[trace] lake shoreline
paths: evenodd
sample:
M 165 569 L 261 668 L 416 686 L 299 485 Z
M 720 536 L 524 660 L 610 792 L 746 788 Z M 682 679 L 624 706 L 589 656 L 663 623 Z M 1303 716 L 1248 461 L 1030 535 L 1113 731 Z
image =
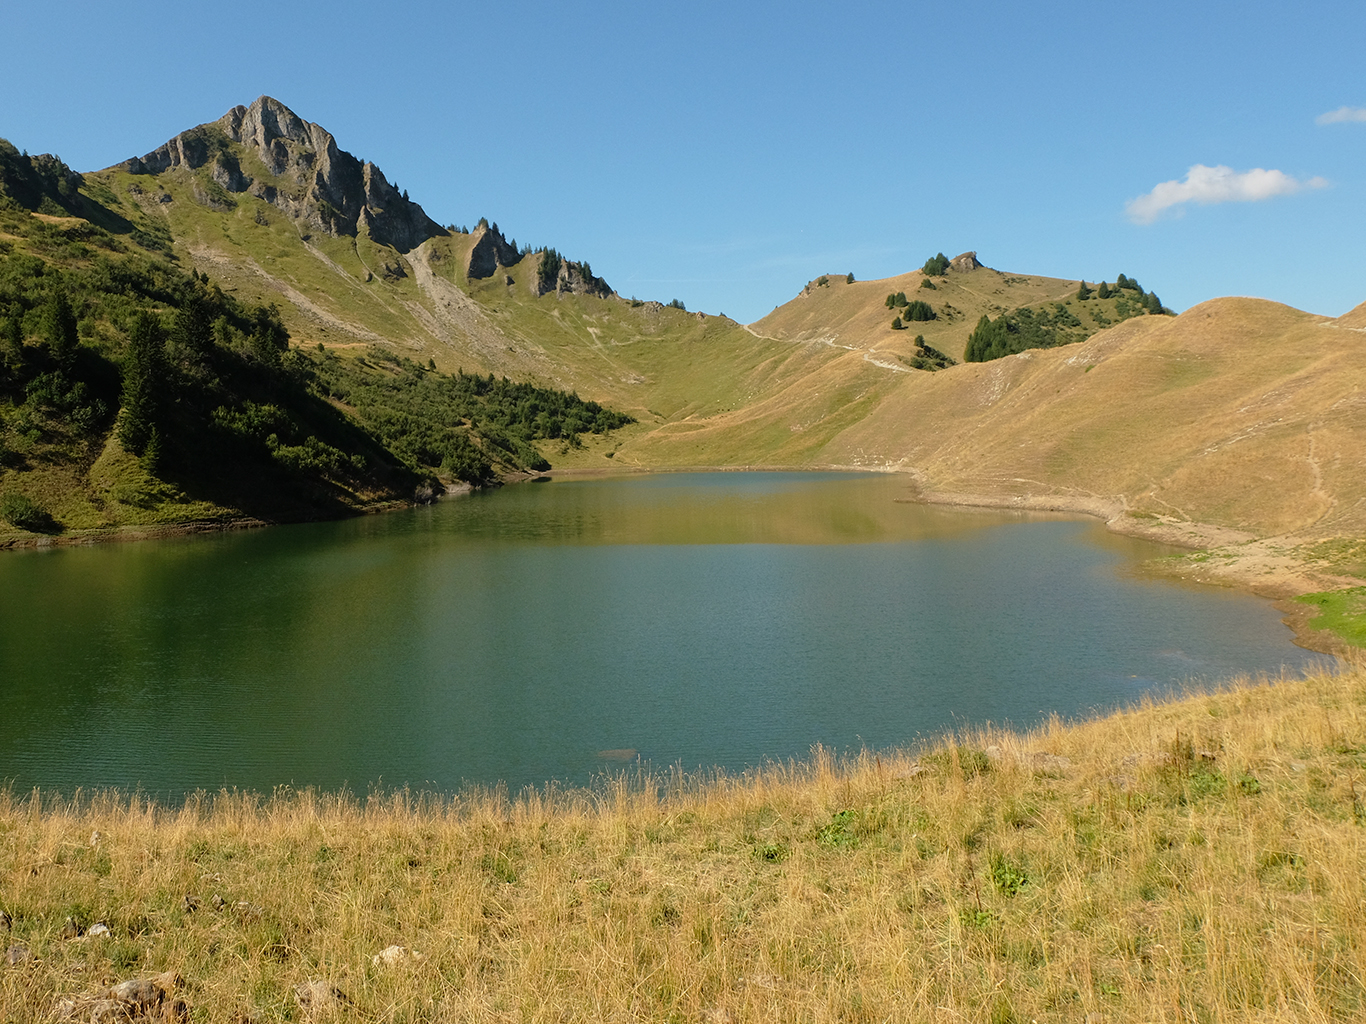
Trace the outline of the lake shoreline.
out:
M 907 747 L 835 757 L 822 748 L 739 775 L 614 775 L 596 789 L 490 787 L 449 795 L 403 790 L 358 795 L 317 789 L 203 792 L 177 808 L 125 793 L 92 790 L 70 800 L 0 789 L 0 860 L 12 882 L 2 897 L 10 968 L 0 970 L 0 1017 L 64 1020 L 133 1006 L 131 978 L 186 1016 L 263 1021 L 322 1001 L 321 1018 L 385 1019 L 403 1007 L 426 1019 L 476 1019 L 499 1005 L 532 1015 L 548 1006 L 565 1019 L 646 1017 L 695 1020 L 822 1019 L 835 994 L 880 1019 L 1055 1019 L 1063 992 L 1066 1015 L 1122 1022 L 1153 1020 L 1153 1008 L 1196 1003 L 1217 1019 L 1244 1019 L 1249 1003 L 1268 1005 L 1292 991 L 1278 1018 L 1317 1021 L 1358 1003 L 1363 807 L 1349 777 L 1366 737 L 1361 668 L 1288 680 L 1233 679 L 1210 692 L 1141 701 L 1101 717 L 1047 721 L 1032 729 L 966 728 Z
M 708 473 L 830 472 L 904 477 L 914 492 L 900 503 L 1082 515 L 1101 520 L 1109 532 L 1186 549 L 1193 554 L 1220 549 L 1224 552 L 1219 562 L 1180 561 L 1147 566 L 1154 575 L 1235 589 L 1274 601 L 1298 647 L 1337 656 L 1356 649 L 1336 635 L 1309 626 L 1317 610 L 1295 599 L 1303 595 L 1361 584 L 1359 580 L 1320 571 L 1303 561 L 1271 547 L 1270 540 L 1246 532 L 1127 510 L 1122 502 L 1093 495 L 1031 494 L 940 491 L 922 488 L 913 471 L 830 465 L 802 467 L 754 465 L 650 468 L 625 464 L 600 467 L 573 467 L 541 473 L 514 474 L 499 480 L 493 487 L 551 478 L 600 478 L 657 474 Z M 419 502 L 387 500 L 354 507 L 342 516 L 319 515 L 269 519 L 247 516 L 91 529 L 58 534 L 22 534 L 0 540 L 0 551 L 35 550 L 186 537 L 306 523 L 335 521 L 415 508 Z M 475 489 L 461 485 L 449 487 L 445 497 L 469 493 Z

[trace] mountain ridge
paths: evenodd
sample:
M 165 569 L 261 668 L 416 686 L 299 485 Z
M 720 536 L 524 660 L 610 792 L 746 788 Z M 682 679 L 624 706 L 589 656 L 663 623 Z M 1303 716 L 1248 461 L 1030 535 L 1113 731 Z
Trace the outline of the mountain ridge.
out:
M 210 164 L 212 179 L 230 194 L 248 192 L 322 232 L 354 235 L 361 230 L 401 252 L 409 251 L 428 238 L 448 233 L 403 193 L 394 188 L 375 164 L 358 159 L 339 147 L 333 135 L 317 124 L 302 119 L 281 102 L 263 94 L 248 106 L 237 105 L 217 120 L 183 131 L 150 153 L 124 161 L 113 168 L 137 175 L 157 175 L 181 165 L 191 170 Z M 221 145 L 224 138 L 246 147 L 260 165 L 255 175 L 244 172 L 239 158 Z

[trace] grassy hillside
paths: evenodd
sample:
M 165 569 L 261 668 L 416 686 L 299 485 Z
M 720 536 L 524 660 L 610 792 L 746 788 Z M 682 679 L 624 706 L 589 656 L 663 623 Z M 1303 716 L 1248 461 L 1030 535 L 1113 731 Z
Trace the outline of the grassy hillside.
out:
M 815 365 L 800 386 L 771 393 L 743 408 L 690 423 L 666 424 L 624 442 L 615 459 L 642 465 L 768 463 L 857 467 L 910 473 L 926 499 L 1069 509 L 1102 515 L 1118 530 L 1217 552 L 1187 561 L 1178 571 L 1193 578 L 1235 581 L 1281 596 L 1360 583 L 1366 568 L 1352 553 L 1366 532 L 1366 398 L 1363 335 L 1350 315 L 1336 321 L 1262 300 L 1220 298 L 1173 317 L 1140 316 L 1099 333 L 1083 343 L 930 373 L 890 372 L 868 361 L 888 351 L 853 347 L 857 334 L 797 343 L 839 353 Z M 829 303 L 867 312 L 876 302 L 855 303 L 858 286 L 831 276 Z M 877 281 L 866 286 L 871 301 L 888 286 Z M 819 431 L 802 445 L 813 422 Z
M 335 351 L 293 344 L 277 310 L 191 269 L 170 243 L 170 230 L 127 206 L 97 180 L 86 180 L 50 157 L 31 160 L 0 141 L 0 546 L 46 535 L 80 536 L 124 528 L 142 531 L 190 523 L 335 517 L 380 504 L 429 496 L 453 480 L 482 484 L 503 473 L 549 468 L 536 442 L 578 446 L 580 433 L 608 432 L 631 419 L 561 391 L 461 372 L 450 375 L 399 357 L 387 345 Z
M 923 269 L 888 279 L 850 283 L 845 275 L 825 275 L 808 282 L 796 298 L 750 326 L 757 334 L 792 341 L 814 341 L 863 351 L 868 358 L 903 368 L 913 367 L 917 353 L 916 336 L 959 362 L 966 360 L 969 337 L 983 316 L 996 320 L 1024 316 L 1054 330 L 1057 344 L 1080 341 L 1105 328 L 1132 317 L 1147 315 L 1141 290 L 1115 287 L 1114 294 L 1101 299 L 1092 288 L 1087 299 L 1078 298 L 1080 282 L 1002 272 L 976 264 L 975 254 L 965 254 L 946 267 L 942 261 L 932 274 Z M 905 317 L 907 303 L 927 303 L 935 318 L 913 321 Z M 892 327 L 897 319 L 904 321 L 901 328 Z M 896 297 L 898 304 L 889 304 L 889 297 Z
M 34 797 L 0 796 L 0 899 L 11 966 L 0 966 L 0 1021 L 88 1020 L 111 985 L 139 978 L 152 1008 L 184 1003 L 190 1020 L 256 1022 L 308 1019 L 402 1022 L 458 1020 L 907 1021 L 1354 1021 L 1366 1014 L 1366 871 L 1362 774 L 1366 767 L 1366 678 L 1360 671 L 1225 690 L 1024 734 L 987 730 L 908 750 L 838 762 L 818 750 L 807 763 L 772 767 L 741 779 L 621 779 L 590 793 L 469 794 L 451 800 L 378 794 L 366 800 L 309 794 L 207 796 L 178 810 L 107 795 L 66 806 Z

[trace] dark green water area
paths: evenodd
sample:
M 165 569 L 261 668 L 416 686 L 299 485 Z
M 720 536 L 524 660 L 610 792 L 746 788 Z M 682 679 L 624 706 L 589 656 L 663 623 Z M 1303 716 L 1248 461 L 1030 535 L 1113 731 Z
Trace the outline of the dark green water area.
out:
M 830 474 L 715 473 L 551 480 L 450 499 L 428 508 L 346 521 L 170 540 L 0 554 L 0 777 L 17 791 L 115 787 L 174 801 L 198 789 L 300 787 L 456 791 L 467 785 L 580 784 L 639 760 L 655 768 L 742 770 L 769 760 L 806 756 L 816 743 L 838 750 L 884 749 L 986 721 L 1029 727 L 1051 714 L 1087 715 L 1189 684 L 1212 684 L 1238 673 L 1292 674 L 1323 659 L 1296 647 L 1270 602 L 1239 593 L 1145 577 L 1140 564 L 1165 550 L 1109 534 L 1096 521 L 910 504 L 905 478 Z

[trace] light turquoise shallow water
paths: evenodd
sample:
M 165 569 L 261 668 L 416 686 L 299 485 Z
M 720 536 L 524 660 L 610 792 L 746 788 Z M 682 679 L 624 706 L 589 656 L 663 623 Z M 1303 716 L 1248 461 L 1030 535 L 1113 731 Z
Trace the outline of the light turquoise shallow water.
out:
M 818 474 L 681 474 L 517 485 L 423 509 L 356 520 L 170 541 L 6 554 L 0 558 L 0 777 L 19 788 L 136 787 L 171 800 L 195 788 L 301 786 L 459 788 L 464 782 L 579 783 L 622 762 L 600 752 L 634 750 L 655 766 L 744 768 L 767 759 L 805 755 L 816 742 L 840 749 L 895 746 L 954 725 L 1086 713 L 1194 679 L 1299 668 L 1317 657 L 1296 648 L 1270 603 L 1242 594 L 1144 579 L 1133 567 L 1161 549 L 1109 535 L 1095 522 L 905 504 L 906 484 L 898 478 Z

